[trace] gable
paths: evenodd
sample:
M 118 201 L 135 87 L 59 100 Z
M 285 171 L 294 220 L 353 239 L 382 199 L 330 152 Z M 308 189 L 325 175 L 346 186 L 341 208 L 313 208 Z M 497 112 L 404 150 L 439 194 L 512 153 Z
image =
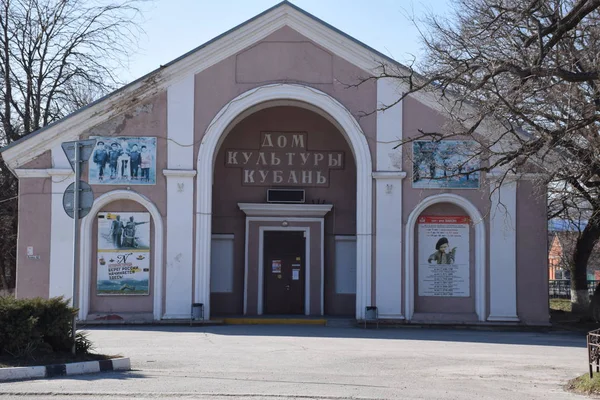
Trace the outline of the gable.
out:
M 239 55 L 241 63 L 236 75 L 243 79 L 248 79 L 247 69 L 256 70 L 264 67 L 267 73 L 274 71 L 259 56 L 267 50 L 281 54 L 284 65 L 293 66 L 297 59 L 298 49 L 307 56 L 307 62 L 314 66 L 326 68 L 333 53 L 371 75 L 382 63 L 396 62 L 286 1 L 285 1 L 176 59 L 164 66 L 54 123 L 43 128 L 0 150 L 3 158 L 12 171 L 26 164 L 39 155 L 58 146 L 65 141 L 76 140 L 81 133 L 109 119 L 126 112 L 135 107 L 141 102 L 162 92 L 172 85 L 191 75 L 196 74 L 229 57 Z M 296 74 L 292 73 L 283 74 L 278 71 L 280 80 L 298 80 L 314 84 L 331 81 L 332 77 L 328 73 L 306 74 L 306 67 Z M 294 51 L 278 42 L 260 42 L 282 28 L 291 28 L 287 33 Z M 292 30 L 307 39 L 299 41 Z M 267 79 L 265 75 L 252 79 Z

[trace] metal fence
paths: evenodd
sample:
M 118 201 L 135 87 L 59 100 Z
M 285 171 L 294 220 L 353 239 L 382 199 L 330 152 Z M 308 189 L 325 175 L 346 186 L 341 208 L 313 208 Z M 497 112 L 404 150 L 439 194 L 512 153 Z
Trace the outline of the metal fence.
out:
M 570 299 L 571 295 L 570 290 L 570 279 L 564 279 L 560 280 L 549 280 L 549 298 L 561 298 Z M 588 280 L 588 291 L 590 296 L 593 295 L 594 291 L 596 287 L 600 281 L 596 280 Z

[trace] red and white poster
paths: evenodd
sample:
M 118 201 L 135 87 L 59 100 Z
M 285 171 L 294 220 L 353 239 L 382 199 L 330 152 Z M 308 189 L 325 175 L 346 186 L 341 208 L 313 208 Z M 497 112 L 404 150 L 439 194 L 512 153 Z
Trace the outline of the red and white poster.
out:
M 463 216 L 421 216 L 418 220 L 418 296 L 455 297 L 470 297 L 469 233 L 470 218 Z

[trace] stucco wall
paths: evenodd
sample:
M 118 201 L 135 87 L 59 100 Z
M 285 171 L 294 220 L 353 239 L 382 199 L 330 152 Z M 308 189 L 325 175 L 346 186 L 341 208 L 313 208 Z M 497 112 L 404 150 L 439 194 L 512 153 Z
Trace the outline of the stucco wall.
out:
M 547 235 L 546 192 L 538 187 L 535 181 L 519 181 L 517 188 L 517 302 L 518 317 L 524 322 L 533 324 L 540 323 L 548 323 L 549 319 L 548 292 L 548 280 Z
M 16 295 L 18 298 L 39 297 L 47 298 L 49 294 L 49 272 L 51 236 L 50 232 L 51 222 L 51 178 L 21 178 L 19 184 L 19 217 L 17 251 Z M 27 258 L 27 246 L 33 246 L 34 257 L 39 255 L 39 259 Z M 72 229 L 72 227 L 65 227 L 65 229 Z

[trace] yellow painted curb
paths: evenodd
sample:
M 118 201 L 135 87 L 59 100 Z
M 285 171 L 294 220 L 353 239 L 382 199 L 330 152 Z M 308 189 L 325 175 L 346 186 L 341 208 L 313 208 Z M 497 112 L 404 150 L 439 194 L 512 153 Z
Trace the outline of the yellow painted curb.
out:
M 326 319 L 309 319 L 287 318 L 224 318 L 223 323 L 227 325 L 322 325 L 326 325 L 327 321 Z

